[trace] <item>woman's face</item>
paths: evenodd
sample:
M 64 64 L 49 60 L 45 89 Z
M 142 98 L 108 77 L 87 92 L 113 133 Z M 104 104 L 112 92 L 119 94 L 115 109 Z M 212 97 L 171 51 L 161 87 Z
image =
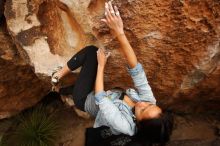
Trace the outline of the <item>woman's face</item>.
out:
M 152 104 L 148 102 L 137 102 L 135 105 L 135 112 L 136 120 L 139 121 L 143 120 L 144 119 L 151 119 L 159 117 L 162 112 L 162 110 L 156 105 Z

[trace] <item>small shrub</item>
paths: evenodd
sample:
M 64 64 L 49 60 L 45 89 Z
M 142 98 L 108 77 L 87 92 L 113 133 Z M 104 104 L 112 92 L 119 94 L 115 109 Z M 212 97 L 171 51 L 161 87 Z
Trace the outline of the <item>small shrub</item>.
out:
M 17 146 L 51 146 L 55 145 L 56 140 L 59 134 L 59 123 L 56 118 L 54 113 L 50 113 L 50 115 L 42 105 L 31 110 L 25 112 L 19 116 L 18 121 L 18 126 L 16 126 L 15 130 L 13 130 L 12 134 L 7 135 L 6 137 L 2 139 L 2 142 L 4 146 L 12 145 Z

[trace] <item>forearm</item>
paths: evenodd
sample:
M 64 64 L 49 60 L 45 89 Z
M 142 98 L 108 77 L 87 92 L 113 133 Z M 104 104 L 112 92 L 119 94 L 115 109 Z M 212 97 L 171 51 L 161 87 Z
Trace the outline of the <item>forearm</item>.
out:
M 123 22 L 120 15 L 120 12 L 119 12 L 117 7 L 115 5 L 113 9 L 113 7 L 111 1 L 107 2 L 109 3 L 105 3 L 105 14 L 106 18 L 105 19 L 101 19 L 101 21 L 105 22 L 112 31 L 113 34 L 116 35 L 117 38 L 121 46 L 121 50 L 128 62 L 128 64 L 130 67 L 131 68 L 135 67 L 137 63 L 137 59 L 135 54 L 132 48 L 125 35 L 124 36 Z
M 122 52 L 126 59 L 130 68 L 134 68 L 137 64 L 137 58 L 134 51 L 129 42 L 126 36 L 127 35 L 120 33 L 122 34 L 117 35 L 117 40 L 119 41 L 120 45 L 120 51 Z
M 95 86 L 95 93 L 97 93 L 101 91 L 104 91 L 104 67 L 100 66 L 98 66 L 97 71 L 96 79 Z

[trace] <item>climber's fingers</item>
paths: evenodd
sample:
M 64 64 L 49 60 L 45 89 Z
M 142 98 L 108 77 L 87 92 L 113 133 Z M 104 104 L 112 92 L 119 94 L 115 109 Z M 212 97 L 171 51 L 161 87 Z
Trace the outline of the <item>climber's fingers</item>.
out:
M 108 4 L 108 6 L 111 17 L 115 17 L 115 12 L 112 5 L 112 4 L 110 0 L 107 4 Z
M 107 24 L 107 19 L 101 19 L 101 21 Z
M 109 9 L 108 3 L 105 3 L 105 12 L 106 20 L 109 21 L 113 18 L 112 17 Z
M 117 7 L 118 6 L 114 6 L 115 14 L 117 17 L 121 19 L 120 13 Z
M 101 19 L 102 22 L 105 22 L 110 29 L 114 31 L 111 32 L 114 34 L 118 32 L 123 32 L 123 22 L 120 16 L 120 14 L 118 9 L 115 5 L 114 9 L 111 3 L 112 2 L 107 2 L 109 3 L 105 3 L 105 14 L 106 18 Z
M 111 55 L 111 52 L 106 52 L 106 56 L 107 60 Z

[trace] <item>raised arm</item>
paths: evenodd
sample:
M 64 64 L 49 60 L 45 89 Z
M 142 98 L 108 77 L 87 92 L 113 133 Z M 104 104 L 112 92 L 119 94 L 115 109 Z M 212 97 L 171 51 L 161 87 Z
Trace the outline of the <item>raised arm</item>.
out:
M 105 66 L 108 56 L 106 56 L 103 49 L 99 49 L 97 52 L 97 57 L 98 65 L 96 78 L 95 87 L 95 92 L 96 94 L 100 92 L 104 91 L 104 70 Z
M 111 129 L 117 133 L 122 133 L 130 135 L 132 135 L 134 134 L 134 130 L 132 128 L 136 127 L 131 125 L 130 124 L 124 114 L 126 114 L 127 113 L 122 113 L 113 103 L 109 98 L 108 99 L 106 93 L 104 90 L 104 70 L 107 59 L 109 55 L 110 54 L 105 55 L 104 50 L 100 49 L 97 52 L 98 67 L 97 72 L 96 80 L 95 85 L 95 101 L 96 103 L 99 107 L 101 116 L 106 120 L 108 121 L 108 125 Z
M 133 49 L 132 48 L 124 32 L 123 23 L 122 19 L 121 18 L 120 14 L 117 7 L 115 5 L 113 9 L 113 7 L 111 3 L 111 1 L 107 2 L 109 3 L 105 3 L 105 14 L 106 18 L 105 19 L 101 19 L 101 21 L 105 22 L 111 29 L 113 33 L 117 38 L 120 44 L 120 51 L 122 52 L 126 59 L 130 68 L 134 68 L 137 64 L 137 59 Z
M 128 72 L 129 72 L 133 80 L 135 86 L 138 91 L 137 101 L 149 101 L 155 104 L 156 102 L 155 98 L 154 97 L 150 86 L 148 83 L 147 78 L 145 74 L 144 70 L 141 64 L 139 62 L 138 64 L 137 58 L 124 32 L 123 26 L 123 22 L 121 18 L 120 14 L 117 7 L 115 5 L 113 9 L 111 2 L 105 3 L 105 14 L 106 18 L 105 19 L 101 19 L 101 21 L 105 22 L 109 27 L 113 33 L 117 38 L 120 44 L 120 50 L 126 59 L 129 66 Z

